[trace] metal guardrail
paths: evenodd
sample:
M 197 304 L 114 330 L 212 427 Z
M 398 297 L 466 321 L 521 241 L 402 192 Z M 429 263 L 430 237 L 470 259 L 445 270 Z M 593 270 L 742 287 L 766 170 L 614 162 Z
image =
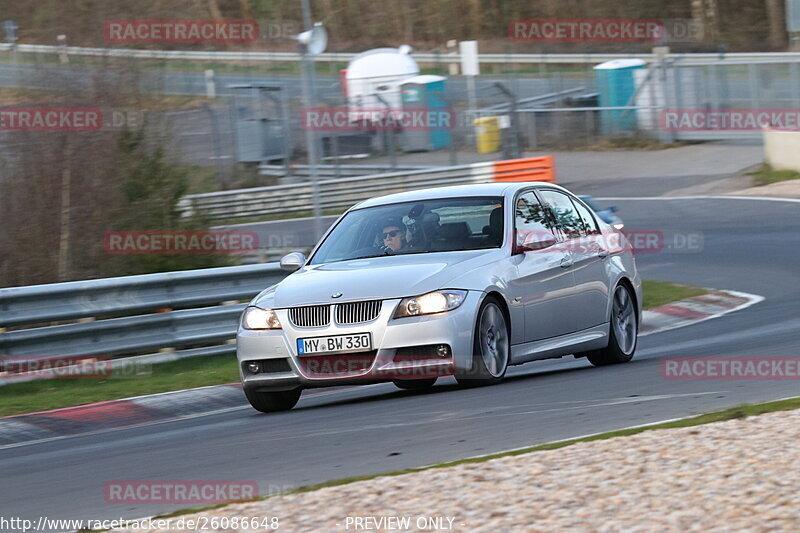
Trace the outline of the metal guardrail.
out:
M 76 319 L 145 312 L 166 308 L 182 308 L 216 304 L 226 301 L 249 298 L 270 284 L 283 278 L 284 274 L 277 264 L 261 264 L 241 267 L 225 267 L 60 283 L 0 289 L 0 328 L 21 325 L 29 325 Z M 0 333 L 0 342 L 5 334 Z
M 233 352 L 236 348 L 229 343 L 235 336 L 238 318 L 245 304 L 217 305 L 222 303 L 249 299 L 286 276 L 277 263 L 207 269 L 0 289 L 1 326 L 36 325 L 71 319 L 107 316 L 114 317 L 75 323 L 16 329 L 0 333 L 0 359 L 4 356 L 123 356 L 163 350 L 184 348 L 183 356 Z M 214 305 L 207 307 L 153 312 L 164 308 L 171 309 L 198 305 Z
M 170 348 L 223 344 L 234 337 L 238 318 L 246 304 L 237 304 L 151 314 L 81 323 L 27 329 L 7 332 L 0 335 L 0 353 L 12 356 L 59 356 L 94 355 L 113 357 L 123 355 L 138 354 Z
M 189 51 L 167 50 L 150 50 L 121 48 L 117 49 L 24 44 L 16 45 L 3 42 L 0 46 L 0 51 L 15 50 L 19 53 L 60 54 L 93 57 L 119 57 L 144 59 L 206 61 L 259 61 L 292 62 L 301 60 L 299 54 L 290 52 Z M 594 64 L 621 58 L 636 58 L 649 62 L 659 60 L 653 53 L 640 54 L 595 53 L 591 54 L 478 54 L 479 63 L 490 64 L 540 64 L 544 63 L 557 64 Z M 800 52 L 783 52 L 781 53 L 718 53 L 666 54 L 665 59 L 680 61 L 685 64 L 724 64 L 763 62 L 800 62 Z M 433 63 L 458 64 L 461 60 L 460 54 L 413 53 L 413 57 L 420 63 Z M 313 58 L 318 62 L 345 62 L 355 57 L 357 53 L 322 53 Z
M 345 164 L 338 165 L 328 164 L 318 165 L 317 171 L 320 176 L 334 176 L 338 173 L 342 176 L 348 176 L 369 175 L 388 172 L 392 172 L 422 170 L 430 169 L 435 167 L 424 165 L 399 165 L 393 169 L 387 165 Z M 286 166 L 282 165 L 262 164 L 258 166 L 260 175 L 265 175 L 287 177 Z M 310 166 L 295 164 L 290 166 L 290 174 L 287 176 L 300 177 L 306 177 L 310 175 Z
M 320 201 L 323 210 L 335 210 L 348 208 L 358 202 L 375 196 L 396 193 L 418 188 L 486 182 L 491 181 L 494 175 L 493 162 L 481 162 L 464 165 L 369 175 L 319 181 Z M 310 211 L 312 203 L 311 184 L 302 183 L 187 195 L 179 201 L 177 208 L 186 218 L 197 212 L 210 219 L 234 219 L 260 216 L 289 214 Z

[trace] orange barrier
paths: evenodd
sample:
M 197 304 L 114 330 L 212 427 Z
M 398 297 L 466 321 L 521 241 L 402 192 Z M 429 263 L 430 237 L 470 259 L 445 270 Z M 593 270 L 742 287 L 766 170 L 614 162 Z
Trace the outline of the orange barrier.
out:
M 555 176 L 555 169 L 553 163 L 553 156 L 543 156 L 541 157 L 527 158 L 499 161 L 493 163 L 493 181 L 498 182 L 544 181 L 545 182 L 556 183 Z

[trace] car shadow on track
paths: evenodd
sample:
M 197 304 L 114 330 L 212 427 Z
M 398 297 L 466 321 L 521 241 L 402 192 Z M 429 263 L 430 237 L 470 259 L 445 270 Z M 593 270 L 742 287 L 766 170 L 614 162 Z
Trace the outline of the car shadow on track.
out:
M 571 367 L 567 368 L 537 369 L 533 364 L 528 371 L 507 376 L 501 383 L 492 386 L 466 387 L 459 385 L 448 378 L 446 383 L 438 383 L 428 390 L 418 391 L 400 390 L 400 389 L 384 391 L 354 398 L 333 399 L 314 405 L 298 405 L 294 411 L 311 411 L 334 407 L 352 405 L 362 405 L 391 400 L 422 396 L 431 396 L 441 394 L 473 391 L 494 390 L 501 387 L 542 379 L 593 372 L 603 372 L 604 369 L 590 366 Z M 620 367 L 619 366 L 605 367 L 609 369 Z M 633 364 L 636 360 L 626 364 L 625 366 Z

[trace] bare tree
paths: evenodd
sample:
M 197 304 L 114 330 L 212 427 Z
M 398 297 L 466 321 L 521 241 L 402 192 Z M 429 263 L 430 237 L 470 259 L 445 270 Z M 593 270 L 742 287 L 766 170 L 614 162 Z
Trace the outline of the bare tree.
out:
M 769 44 L 774 49 L 785 49 L 787 45 L 786 20 L 784 0 L 765 0 L 765 4 L 769 26 Z
M 712 42 L 718 41 L 720 33 L 719 30 L 719 16 L 717 0 L 691 0 L 691 10 L 693 22 L 701 27 L 704 40 Z

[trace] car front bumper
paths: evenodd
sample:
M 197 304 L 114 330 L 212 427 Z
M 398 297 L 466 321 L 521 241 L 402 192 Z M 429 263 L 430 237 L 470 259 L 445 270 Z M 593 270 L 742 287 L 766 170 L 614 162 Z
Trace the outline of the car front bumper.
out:
M 283 329 L 277 330 L 246 330 L 240 327 L 237 334 L 237 355 L 240 377 L 245 388 L 256 390 L 282 390 L 371 383 L 401 379 L 421 379 L 453 374 L 468 370 L 472 364 L 474 320 L 484 293 L 470 290 L 462 305 L 452 311 L 415 317 L 392 318 L 401 299 L 384 300 L 379 315 L 375 320 L 363 324 L 339 325 L 334 322 L 322 327 L 297 327 L 290 322 L 287 309 L 275 309 Z M 345 364 L 309 365 L 315 356 L 297 355 L 297 338 L 350 334 L 371 333 L 373 353 L 343 354 L 341 359 L 354 358 L 370 363 L 357 368 Z M 252 374 L 246 368 L 246 364 L 252 361 L 269 362 L 274 371 Z M 444 345 L 449 346 L 449 355 L 444 357 L 429 354 L 429 348 Z M 311 366 L 317 371 L 308 371 Z

